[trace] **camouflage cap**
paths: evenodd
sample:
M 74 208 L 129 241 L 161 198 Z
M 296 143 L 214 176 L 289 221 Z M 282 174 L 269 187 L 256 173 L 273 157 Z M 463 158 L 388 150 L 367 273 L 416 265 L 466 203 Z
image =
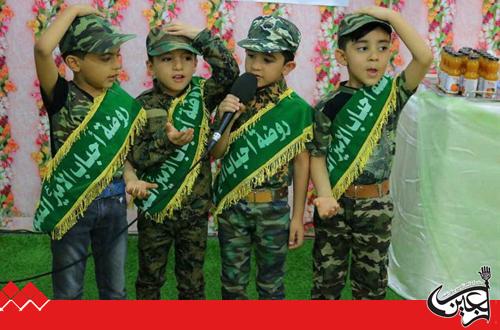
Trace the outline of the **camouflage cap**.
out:
M 189 38 L 182 36 L 178 36 L 166 33 L 162 28 L 157 27 L 150 30 L 146 40 L 146 47 L 148 55 L 152 56 L 156 56 L 178 49 L 186 50 L 197 55 L 202 55 L 199 51 L 192 46 L 192 42 Z
M 75 18 L 59 43 L 60 50 L 63 54 L 70 51 L 81 51 L 89 53 L 96 53 L 100 54 L 109 52 L 110 50 L 135 37 L 133 34 L 122 34 L 105 19 L 97 15 L 88 15 Z
M 238 42 L 238 45 L 243 48 L 259 52 L 272 52 L 289 51 L 295 53 L 299 45 L 301 37 L 301 34 L 298 28 L 290 21 L 284 18 L 275 16 L 259 16 L 253 20 L 249 30 L 247 38 Z
M 353 32 L 357 30 L 363 26 L 370 23 L 376 22 L 386 26 L 392 30 L 391 26 L 388 22 L 366 14 L 349 14 L 344 17 L 340 23 L 338 34 L 339 37 L 344 36 Z

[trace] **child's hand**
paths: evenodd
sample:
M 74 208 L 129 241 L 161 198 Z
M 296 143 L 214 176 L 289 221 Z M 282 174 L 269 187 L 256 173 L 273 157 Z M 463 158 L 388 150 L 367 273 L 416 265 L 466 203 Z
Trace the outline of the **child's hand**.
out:
M 288 248 L 291 249 L 296 249 L 303 245 L 304 237 L 304 227 L 302 221 L 302 219 L 298 218 L 297 219 L 293 218 L 292 219 L 290 224 L 289 237 L 289 241 Z
M 231 112 L 235 113 L 233 120 L 237 119 L 241 114 L 242 113 L 246 111 L 246 107 L 241 103 L 240 104 L 239 98 L 231 94 L 228 94 L 218 107 L 218 112 L 219 118 L 223 117 L 224 113 L 229 112 Z
M 192 140 L 194 136 L 194 131 L 192 128 L 182 131 L 177 130 L 170 122 L 167 122 L 166 126 L 165 127 L 166 134 L 169 140 L 174 144 L 178 146 L 182 146 L 192 141 Z
M 150 193 L 147 189 L 157 188 L 158 186 L 157 184 L 151 183 L 141 180 L 133 180 L 126 183 L 126 192 L 136 198 L 143 199 L 147 197 Z
M 355 11 L 355 13 L 364 14 L 366 14 L 385 21 L 389 21 L 391 16 L 395 13 L 393 10 L 386 8 L 378 6 L 371 6 L 367 7 L 364 7 L 359 9 Z
M 337 214 L 340 209 L 340 207 L 337 201 L 332 197 L 316 197 L 318 198 L 314 199 L 313 203 L 316 207 L 318 211 L 318 213 L 321 219 L 327 219 L 332 217 L 336 214 Z
M 68 8 L 67 10 L 72 10 L 76 13 L 75 14 L 77 17 L 90 15 L 93 14 L 100 16 L 103 16 L 103 13 L 102 13 L 95 8 L 89 5 L 83 4 L 77 4 L 79 5 L 74 5 Z
M 163 29 L 168 33 L 174 35 L 184 36 L 190 39 L 194 39 L 202 30 L 202 29 L 189 25 L 182 23 L 173 23 L 168 25 Z

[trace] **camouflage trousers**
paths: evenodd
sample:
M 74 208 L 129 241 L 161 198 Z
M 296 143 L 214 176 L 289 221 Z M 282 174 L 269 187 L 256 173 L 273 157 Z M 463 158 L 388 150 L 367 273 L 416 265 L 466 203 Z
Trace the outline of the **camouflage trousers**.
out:
M 187 207 L 174 212 L 173 218 L 168 218 L 162 223 L 157 223 L 139 214 L 138 219 L 138 248 L 139 270 L 136 282 L 136 298 L 149 300 L 160 299 L 160 291 L 165 281 L 165 271 L 170 247 L 174 244 L 175 258 L 175 274 L 177 282 L 178 299 L 187 299 L 192 300 L 205 299 L 203 267 L 207 241 L 208 219 L 208 213 L 197 214 Z
M 339 299 L 346 280 L 349 264 L 349 253 L 351 257 L 350 276 L 352 290 L 353 299 L 385 299 L 387 284 L 387 269 L 388 259 L 387 254 L 390 242 L 393 211 L 393 205 L 389 194 L 381 198 L 359 199 L 353 199 L 342 196 L 339 201 L 342 208 L 338 214 L 329 219 L 320 219 L 316 211 L 314 215 L 315 237 L 313 252 L 313 278 L 312 299 Z
M 285 198 L 268 203 L 249 203 L 245 201 L 241 201 L 234 206 L 224 211 L 218 218 L 218 225 L 222 270 L 221 274 L 222 290 L 222 299 L 249 299 L 246 290 L 250 277 L 251 257 L 252 249 L 255 249 L 255 256 L 257 269 L 256 284 L 259 299 L 285 299 L 284 277 L 286 256 L 288 248 L 289 224 L 289 208 L 286 196 Z

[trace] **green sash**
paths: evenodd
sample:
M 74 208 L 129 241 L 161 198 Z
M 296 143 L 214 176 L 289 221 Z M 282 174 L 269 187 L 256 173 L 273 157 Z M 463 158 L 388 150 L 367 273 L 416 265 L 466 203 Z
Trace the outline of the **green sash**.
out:
M 123 166 L 124 161 L 134 138 L 146 121 L 146 113 L 137 102 L 115 83 L 107 92 L 95 98 L 89 112 L 77 129 L 73 131 L 47 166 L 47 170 L 43 178 L 40 200 L 34 218 L 34 228 L 39 231 L 50 232 L 54 239 L 60 239 L 77 221 L 96 197 L 100 194 L 111 181 L 116 170 Z
M 396 109 L 396 80 L 388 76 L 384 76 L 377 85 L 359 89 L 343 107 L 336 116 L 331 126 L 332 142 L 328 150 L 326 160 L 333 196 L 337 200 L 351 184 L 362 172 L 374 148 L 380 139 L 381 133 L 390 113 Z
M 270 104 L 261 110 L 237 130 L 231 134 L 229 151 L 222 160 L 221 167 L 214 184 L 214 200 L 216 207 L 214 214 L 218 214 L 224 209 L 234 204 L 247 195 L 253 189 L 263 183 L 297 155 L 305 149 L 305 143 L 312 139 L 312 124 L 313 112 L 311 107 L 306 102 L 290 89 L 281 94 L 278 104 Z
M 209 131 L 208 120 L 203 99 L 203 86 L 206 81 L 199 78 L 193 78 L 190 89 L 183 95 L 174 100 L 168 111 L 169 121 L 179 130 L 194 128 L 194 137 L 192 142 L 176 149 L 173 155 L 160 166 L 148 171 L 141 176 L 141 180 L 158 184 L 158 188 L 149 190 L 150 194 L 146 200 L 135 199 L 135 203 L 140 210 L 157 222 L 162 222 L 166 215 L 172 216 L 174 210 L 181 207 L 182 203 L 191 192 L 196 179 L 201 169 L 201 163 L 196 165 L 192 172 L 188 172 L 192 165 L 199 160 L 203 153 L 205 148 Z

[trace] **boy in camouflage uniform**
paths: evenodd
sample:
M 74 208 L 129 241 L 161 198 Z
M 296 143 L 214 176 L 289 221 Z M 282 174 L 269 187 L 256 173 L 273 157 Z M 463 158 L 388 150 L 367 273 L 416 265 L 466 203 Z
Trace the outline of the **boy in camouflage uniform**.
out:
M 284 76 L 295 68 L 294 55 L 300 43 L 300 32 L 293 23 L 281 17 L 261 16 L 253 21 L 248 33 L 248 37 L 237 44 L 246 49 L 245 70 L 257 77 L 257 94 L 253 100 L 243 106 L 235 95 L 228 95 L 219 107 L 219 117 L 226 112 L 236 112 L 231 122 L 214 149 L 214 156 L 218 158 L 224 156 L 221 169 L 214 186 L 217 212 L 222 211 L 218 218 L 222 269 L 222 299 L 248 299 L 246 289 L 249 282 L 251 253 L 255 246 L 257 269 L 256 283 L 259 299 L 285 299 L 284 279 L 285 263 L 287 250 L 297 248 L 303 244 L 303 216 L 308 178 L 309 155 L 305 148 L 305 141 L 309 141 L 312 136 L 302 132 L 312 131 L 312 108 L 303 100 L 288 88 Z M 230 202 L 218 200 L 217 193 L 222 185 L 221 181 L 228 167 L 230 172 L 235 159 L 242 160 L 243 156 L 238 157 L 238 152 L 250 149 L 246 147 L 239 148 L 238 139 L 250 139 L 257 134 L 260 140 L 249 147 L 253 149 L 260 145 L 265 146 L 253 154 L 242 168 L 250 167 L 259 160 L 259 154 L 272 147 L 273 135 L 261 132 L 270 132 L 275 125 L 282 140 L 285 135 L 276 123 L 265 116 L 275 110 L 281 112 L 282 119 L 286 120 L 286 112 L 298 122 L 302 120 L 304 124 L 295 131 L 300 133 L 296 141 L 300 141 L 296 149 L 279 162 L 272 154 L 270 160 L 264 159 L 264 165 L 247 176 L 239 178 L 241 182 L 229 195 L 237 191 Z M 288 203 L 288 187 L 291 183 L 293 175 L 293 214 L 290 221 L 290 209 Z M 276 156 L 286 154 L 292 144 L 276 147 Z
M 370 7 L 344 17 L 339 28 L 339 48 L 335 53 L 338 63 L 348 66 L 349 80 L 341 83 L 339 88 L 320 102 L 316 109 L 313 143 L 308 146 L 311 153 L 311 176 L 319 196 L 314 202 L 317 208 L 314 214 L 315 238 L 313 253 L 313 278 L 312 299 L 339 299 L 348 273 L 349 253 L 351 257 L 350 275 L 353 298 L 358 299 L 384 299 L 387 285 L 387 252 L 390 242 L 393 209 L 388 183 L 395 146 L 394 140 L 398 116 L 426 73 L 432 61 L 432 55 L 428 47 L 415 30 L 396 12 L 380 7 Z M 372 150 L 365 154 L 366 158 L 358 164 L 351 181 L 345 181 L 345 188 L 339 188 L 339 180 L 332 180 L 332 169 L 344 160 L 336 158 L 338 153 L 350 148 L 347 130 L 335 131 L 341 116 L 347 114 L 352 122 L 358 118 L 354 115 L 356 107 L 349 107 L 357 91 L 364 93 L 362 105 L 371 105 L 366 101 L 372 98 L 370 91 L 380 92 L 382 81 L 388 81 L 384 75 L 390 57 L 391 25 L 414 57 L 405 70 L 393 80 L 391 99 L 386 117 L 373 131 L 379 131 L 372 143 Z M 369 109 L 363 117 L 376 116 L 369 107 L 359 106 L 361 110 Z M 339 198 L 340 209 L 335 198 Z M 337 148 L 331 148 L 336 143 Z M 329 157 L 335 160 L 329 162 Z
M 154 77 L 154 87 L 142 93 L 138 98 L 147 112 L 148 120 L 144 133 L 137 138 L 128 158 L 131 164 L 138 172 L 136 176 L 131 168 L 126 166 L 125 179 L 127 183 L 127 191 L 133 195 L 142 198 L 151 197 L 149 193 L 162 186 L 161 180 L 145 179 L 147 175 L 181 155 L 189 144 L 197 145 L 198 150 L 204 151 L 208 130 L 202 132 L 196 137 L 195 128 L 179 129 L 173 125 L 177 115 L 171 115 L 176 104 L 191 106 L 195 112 L 209 118 L 211 112 L 227 93 L 230 87 L 239 74 L 237 63 L 218 37 L 213 36 L 207 28 L 203 30 L 179 23 L 169 25 L 164 28 L 154 28 L 149 32 L 146 43 L 148 58 L 147 66 Z M 136 283 L 137 299 L 160 299 L 160 290 L 165 281 L 165 271 L 170 246 L 175 245 L 175 270 L 179 299 L 205 299 L 203 269 L 208 227 L 208 212 L 211 205 L 211 189 L 212 177 L 209 160 L 204 159 L 199 170 L 192 171 L 190 175 L 196 174 L 192 187 L 179 194 L 183 197 L 177 208 L 152 218 L 139 206 L 138 229 L 139 271 Z M 197 55 L 202 55 L 212 68 L 212 77 L 206 80 L 193 76 L 197 63 Z M 177 189 L 184 176 L 181 172 L 172 170 L 171 187 Z M 201 91 L 202 102 L 190 98 L 196 91 Z M 182 108 L 181 111 L 189 112 L 192 108 Z
M 120 45 L 135 36 L 119 33 L 90 6 L 84 5 L 75 5 L 64 10 L 43 34 L 35 45 L 35 62 L 44 104 L 49 116 L 51 149 L 53 158 L 74 130 L 79 128 L 89 112 L 95 98 L 113 85 L 121 69 Z M 76 224 L 59 240 L 51 240 L 51 246 L 53 258 L 52 270 L 59 269 L 85 257 L 90 243 L 95 254 L 95 270 L 100 299 L 125 299 L 125 265 L 127 241 L 127 232 L 122 230 L 127 227 L 126 214 L 125 189 L 121 171 L 114 173 L 114 180 L 88 207 Z M 83 295 L 83 285 L 86 262 L 82 261 L 63 271 L 54 273 L 52 277 L 53 283 L 54 299 L 81 299 Z M 63 57 L 67 65 L 74 73 L 73 81 L 67 81 L 59 75 L 52 54 L 58 43 Z

